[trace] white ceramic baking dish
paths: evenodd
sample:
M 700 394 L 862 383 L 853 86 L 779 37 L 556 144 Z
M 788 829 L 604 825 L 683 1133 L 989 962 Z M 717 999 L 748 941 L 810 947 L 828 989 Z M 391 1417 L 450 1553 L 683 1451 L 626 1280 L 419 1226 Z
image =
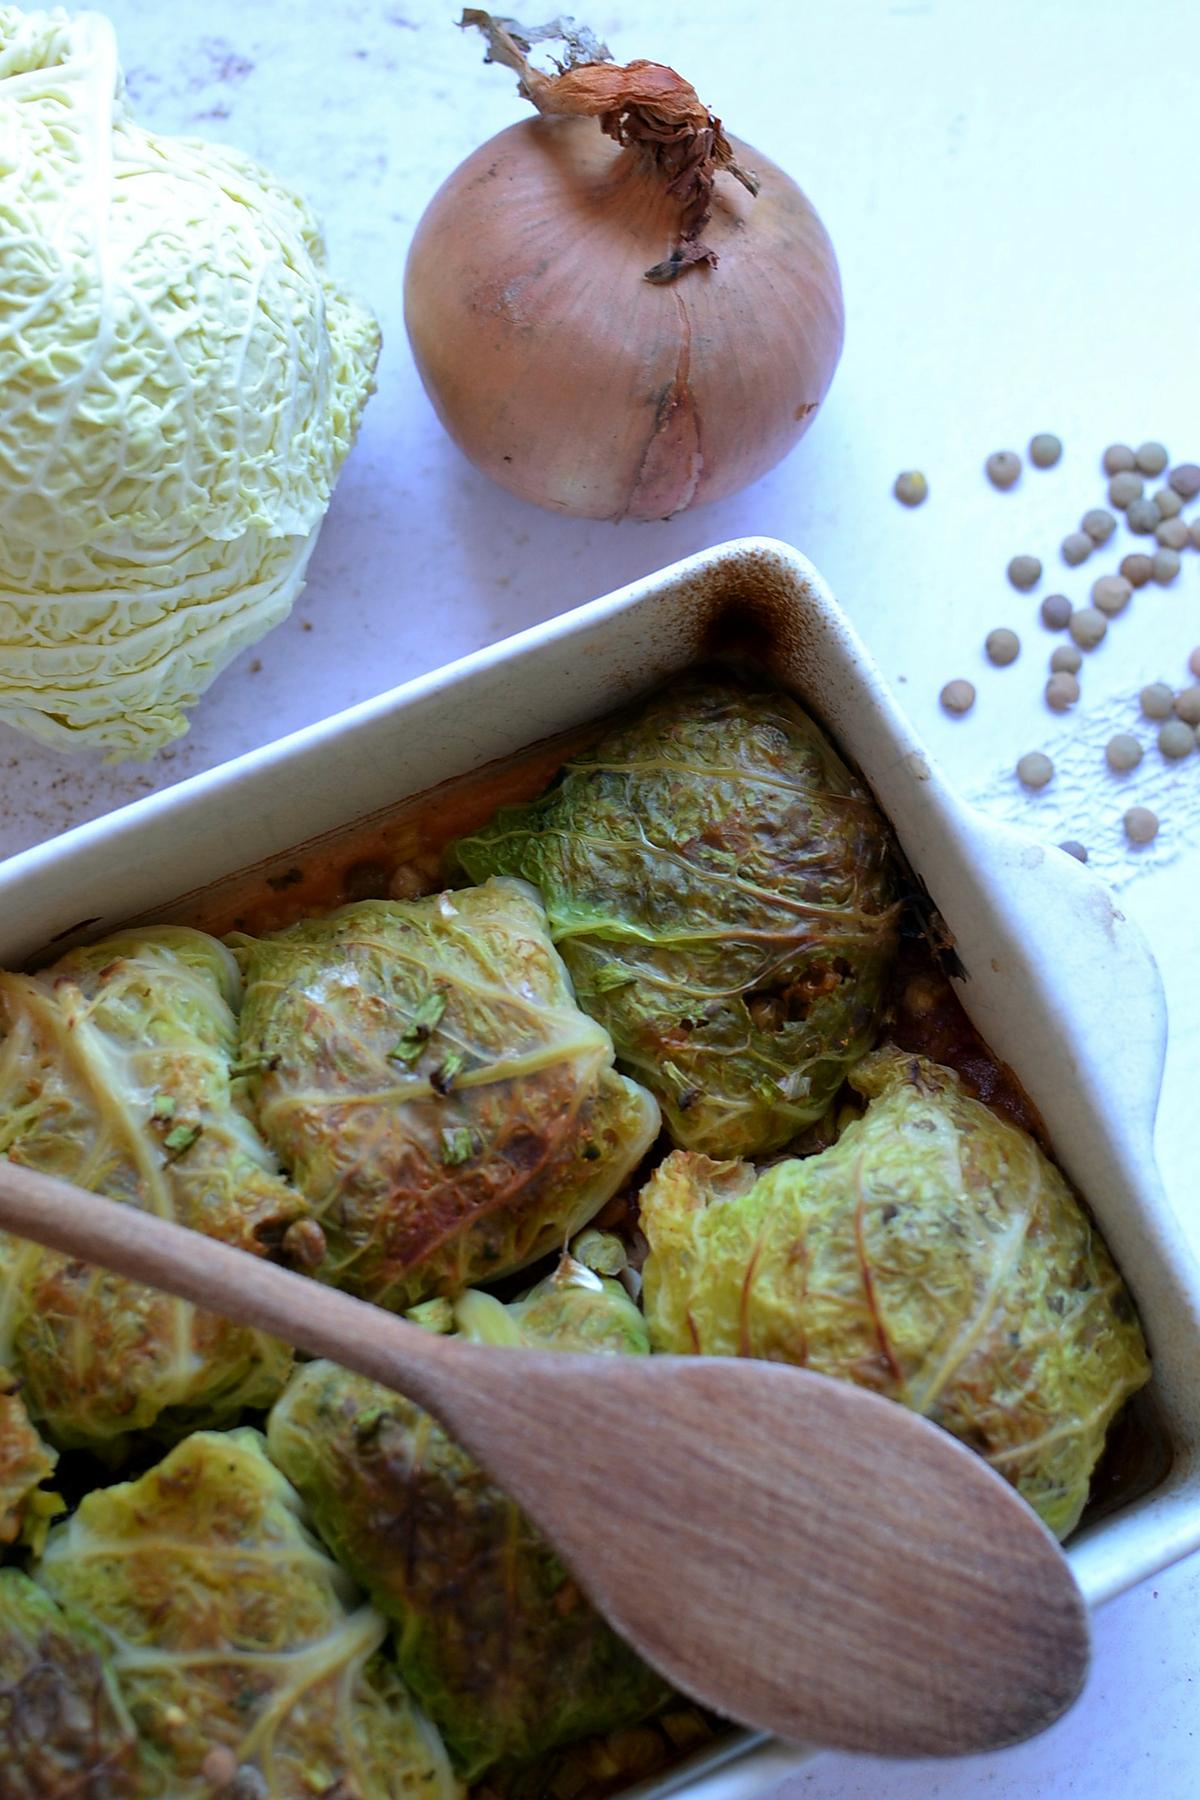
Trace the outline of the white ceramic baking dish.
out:
M 724 644 L 748 651 L 815 713 L 868 780 L 954 939 L 963 968 L 960 997 L 988 1045 L 1014 1070 L 1042 1115 L 1059 1160 L 1089 1201 L 1136 1297 L 1155 1358 L 1154 1394 L 1173 1447 L 1173 1462 L 1153 1491 L 1080 1532 L 1068 1552 L 1084 1593 L 1096 1603 L 1200 1546 L 1200 1275 L 1182 1238 L 1155 1168 L 1152 1133 L 1166 1034 L 1162 986 L 1147 948 L 1095 879 L 1074 860 L 974 811 L 957 797 L 917 741 L 853 630 L 810 563 L 782 543 L 748 538 L 715 549 L 0 864 L 0 961 L 12 966 L 85 929 L 89 936 L 162 910 L 187 917 L 187 895 L 239 870 L 272 864 L 312 839 L 602 714 Z M 738 1735 L 647 1789 L 661 1793 L 684 1782 L 705 1800 L 736 1800 L 797 1765 L 805 1751 Z

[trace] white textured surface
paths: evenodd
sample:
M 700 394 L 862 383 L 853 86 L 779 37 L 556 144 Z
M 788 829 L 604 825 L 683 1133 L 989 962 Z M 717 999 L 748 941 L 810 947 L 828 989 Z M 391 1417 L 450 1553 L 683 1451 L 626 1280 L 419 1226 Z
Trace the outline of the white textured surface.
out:
M 1177 459 L 1200 460 L 1200 375 L 1195 332 L 1200 236 L 1194 227 L 1195 11 L 1185 0 L 1148 0 L 1134 11 L 1116 1 L 848 0 L 822 7 L 748 0 L 732 11 L 713 0 L 608 1 L 589 16 L 617 54 L 675 61 L 738 133 L 794 172 L 818 204 L 840 253 L 849 311 L 846 355 L 824 413 L 797 452 L 750 492 L 661 526 L 589 526 L 540 514 L 489 487 L 442 437 L 407 357 L 399 305 L 404 249 L 436 183 L 484 136 L 520 116 L 511 81 L 453 29 L 451 0 L 112 1 L 133 97 L 148 125 L 216 137 L 258 155 L 306 192 L 325 219 L 333 263 L 379 311 L 386 335 L 379 384 L 293 619 L 236 664 L 198 710 L 191 736 L 146 765 L 117 771 L 70 762 L 0 731 L 0 853 L 7 853 L 720 539 L 757 531 L 790 540 L 813 558 L 853 616 L 922 732 L 964 788 L 1002 811 L 1090 843 L 1159 954 L 1172 1008 L 1172 1037 L 1158 1142 L 1165 1181 L 1199 1245 L 1194 1112 L 1200 1077 L 1200 756 L 1165 772 L 1153 750 L 1123 784 L 1098 767 L 1093 733 L 1136 726 L 1129 698 L 1145 680 L 1186 681 L 1185 655 L 1200 639 L 1200 555 L 1191 550 L 1173 587 L 1143 589 L 1084 666 L 1084 701 L 1073 715 L 1049 716 L 1040 700 L 1052 638 L 1035 621 L 1039 596 L 1058 587 L 1075 600 L 1134 543 L 1124 535 L 1075 572 L 1057 563 L 1056 544 L 1103 495 L 1096 458 L 1106 441 L 1161 437 Z M 1200 1567 L 1193 1561 L 1111 1606 L 1097 1620 L 1097 1669 L 1083 1702 L 1043 1740 L 997 1757 L 935 1769 L 822 1757 L 778 1791 L 789 1800 L 966 1800 L 966 1796 L 1137 1795 L 1193 1800 L 1200 1787 L 1195 1681 L 1200 1678 Z M 998 495 L 979 474 L 985 454 L 1053 429 L 1068 446 L 1062 465 Z M 1154 804 L 1164 828 L 1150 855 L 1126 859 L 1116 834 L 1120 812 L 1133 803 Z M 1022 752 L 1047 747 L 1060 769 L 1054 785 L 1030 805 L 1009 773 Z M 935 704 L 939 686 L 956 673 L 973 678 L 981 696 L 968 719 L 949 721 Z M 1010 670 L 989 669 L 979 646 L 997 623 L 1020 630 L 1024 654 Z M 888 498 L 898 468 L 924 467 L 933 490 L 926 507 L 909 514 Z M 1049 575 L 1032 597 L 1009 588 L 1003 566 L 1020 549 L 1041 555 Z

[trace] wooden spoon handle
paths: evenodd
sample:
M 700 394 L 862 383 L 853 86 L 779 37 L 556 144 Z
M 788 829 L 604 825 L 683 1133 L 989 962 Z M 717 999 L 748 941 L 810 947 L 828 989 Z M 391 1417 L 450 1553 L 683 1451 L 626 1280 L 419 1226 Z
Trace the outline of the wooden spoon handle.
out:
M 402 1390 L 427 1409 L 441 1413 L 441 1383 L 433 1371 L 460 1347 L 371 1305 L 214 1239 L 0 1158 L 0 1228 L 171 1294 L 241 1324 L 259 1329 L 313 1356 L 331 1358 L 351 1371 Z

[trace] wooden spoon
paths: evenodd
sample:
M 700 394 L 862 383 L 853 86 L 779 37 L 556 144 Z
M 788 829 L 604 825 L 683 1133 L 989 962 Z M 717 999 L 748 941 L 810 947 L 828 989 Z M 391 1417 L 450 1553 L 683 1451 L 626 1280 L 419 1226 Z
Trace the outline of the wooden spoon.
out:
M 1030 1736 L 1057 1718 L 1081 1689 L 1090 1652 L 1087 1612 L 1057 1543 L 1010 1486 L 950 1436 L 899 1406 L 850 1385 L 788 1366 L 741 1359 L 593 1356 L 475 1346 L 432 1334 L 374 1307 L 213 1240 L 0 1159 L 0 1227 L 243 1322 L 404 1393 L 431 1411 L 532 1517 L 615 1628 L 681 1690 L 729 1718 L 790 1738 L 888 1754 L 951 1754 L 990 1749 Z

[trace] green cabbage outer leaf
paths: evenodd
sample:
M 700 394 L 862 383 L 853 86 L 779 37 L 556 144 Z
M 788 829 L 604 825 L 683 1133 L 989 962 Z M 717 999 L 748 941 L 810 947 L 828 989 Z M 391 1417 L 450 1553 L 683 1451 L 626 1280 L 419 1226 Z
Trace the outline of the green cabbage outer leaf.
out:
M 235 1102 L 233 1078 L 239 975 L 232 954 L 215 939 L 185 927 L 163 927 L 123 933 L 71 953 L 37 975 L 0 975 L 0 1155 L 259 1254 L 276 1246 L 290 1222 L 307 1214 L 304 1200 L 279 1176 L 274 1159 Z M 178 1436 L 195 1424 L 228 1421 L 244 1407 L 268 1407 L 286 1381 L 292 1357 L 284 1345 L 155 1291 L 23 1241 L 0 1235 L 0 1359 L 19 1375 L 30 1410 L 57 1444 L 117 1450 L 125 1434 L 154 1427 Z
M 752 1356 L 798 1364 L 872 1389 L 923 1414 L 977 1450 L 1014 1485 L 1061 1538 L 1078 1522 L 1110 1420 L 1150 1375 L 1146 1349 L 1129 1295 L 1104 1246 L 1061 1175 L 1027 1135 L 966 1094 L 953 1071 L 887 1047 L 858 1064 L 849 1080 L 871 1103 L 830 1149 L 808 1159 L 784 1161 L 758 1175 L 746 1165 L 675 1152 L 662 1164 L 641 1196 L 642 1225 L 652 1248 L 643 1270 L 646 1311 L 654 1350 Z
M 0 716 L 58 747 L 102 747 L 115 755 L 144 755 L 186 729 L 185 711 L 236 653 L 289 611 L 372 382 L 379 341 L 376 322 L 329 277 L 319 229 L 304 202 L 253 161 L 223 147 L 146 132 L 132 119 L 123 93 L 113 29 L 104 17 L 0 8 L 0 312 L 6 323 L 0 346 Z
M 657 697 L 566 765 L 555 785 L 531 805 L 502 809 L 490 826 L 456 845 L 455 854 L 473 880 L 500 873 L 523 876 L 541 890 L 554 939 L 571 973 L 580 1005 L 610 1030 L 620 1064 L 657 1094 L 674 1142 L 716 1156 L 750 1155 L 778 1147 L 823 1113 L 846 1070 L 874 1041 L 896 932 L 887 827 L 869 797 L 799 705 L 777 690 L 687 678 Z
M 457 1334 L 473 1342 L 505 1347 L 554 1348 L 585 1353 L 649 1353 L 650 1343 L 645 1318 L 619 1282 L 599 1275 L 569 1254 L 563 1255 L 556 1269 L 517 1301 L 504 1304 L 492 1295 L 470 1288 L 455 1301 L 453 1313 Z
M 486 1769 L 529 1761 L 576 1739 L 635 1723 L 667 1700 L 669 1689 L 601 1619 L 532 1524 L 430 1417 L 406 1399 L 324 1361 L 301 1367 L 269 1417 L 269 1452 L 302 1493 L 330 1550 L 394 1623 L 397 1660 L 408 1686 L 441 1731 L 460 1774 L 471 1781 Z M 637 1311 L 617 1283 L 587 1284 L 569 1263 L 516 1307 L 507 1309 L 518 1330 L 512 1340 L 486 1315 L 467 1316 L 475 1340 L 607 1353 L 645 1353 L 646 1336 L 628 1317 Z M 564 1427 L 564 1455 L 570 1455 L 570 1430 L 587 1426 Z
M 407 902 L 367 901 L 263 940 L 237 939 L 247 981 L 241 1024 L 244 1058 L 265 1065 L 251 1078 L 260 1129 L 321 1218 L 329 1249 L 319 1276 L 397 1310 L 523 1266 L 561 1243 L 611 1197 L 657 1136 L 658 1110 L 648 1093 L 614 1073 L 608 1033 L 578 1010 L 534 892 L 523 884 L 499 880 L 484 887 Z
M 211 1800 L 214 1785 L 204 1774 L 205 1759 L 220 1749 L 231 1754 L 244 1778 L 245 1791 L 266 1800 L 300 1800 L 345 1793 L 359 1800 L 454 1800 L 457 1793 L 440 1741 L 378 1656 L 387 1624 L 356 1592 L 306 1528 L 299 1499 L 268 1459 L 261 1434 L 242 1428 L 229 1434 L 195 1433 L 139 1480 L 88 1494 L 70 1522 L 52 1531 L 38 1577 L 49 1592 L 103 1635 L 121 1692 L 142 1742 L 144 1767 L 138 1800 Z
M 133 1800 L 139 1793 L 136 1777 L 137 1754 L 134 1733 L 103 1652 L 102 1640 L 80 1621 L 64 1615 L 47 1594 L 28 1577 L 13 1568 L 0 1571 L 0 1793 L 4 1800 Z
M 14 1377 L 0 1369 L 0 1551 L 32 1534 L 35 1542 L 49 1510 L 65 1511 L 40 1485 L 52 1475 L 57 1463 L 56 1453 L 43 1442 L 30 1421 Z

